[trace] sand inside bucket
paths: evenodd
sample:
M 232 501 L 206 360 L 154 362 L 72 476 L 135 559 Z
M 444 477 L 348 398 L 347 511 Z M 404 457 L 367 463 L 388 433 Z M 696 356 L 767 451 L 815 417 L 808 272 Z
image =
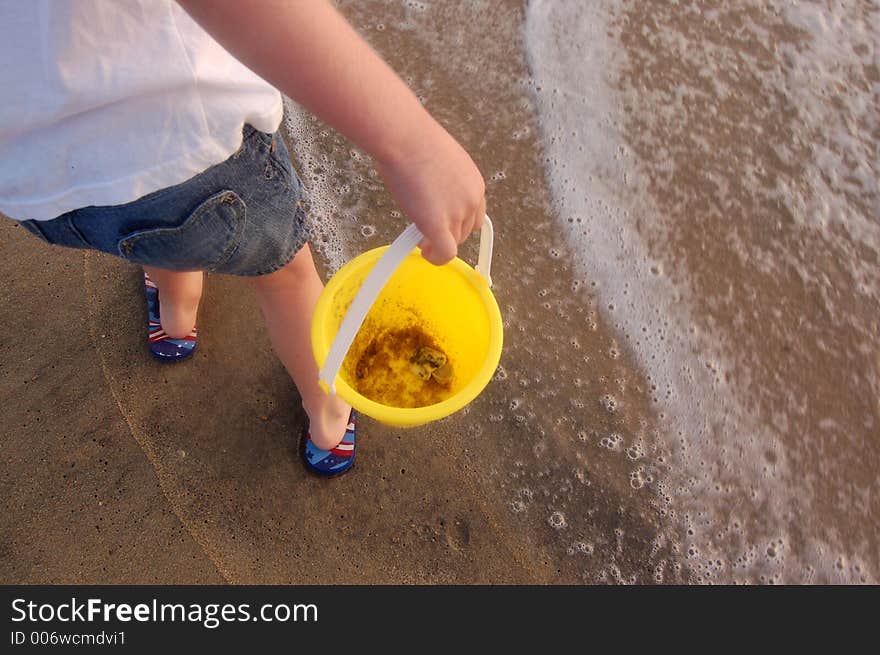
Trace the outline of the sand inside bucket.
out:
M 363 396 L 386 406 L 402 408 L 424 407 L 438 403 L 452 396 L 455 365 L 446 351 L 433 336 L 420 326 L 413 325 L 397 328 L 388 328 L 365 324 L 357 336 L 351 350 L 354 357 L 349 356 L 343 366 L 345 376 L 353 388 Z M 446 366 L 440 367 L 426 360 L 434 360 L 434 353 L 442 354 Z

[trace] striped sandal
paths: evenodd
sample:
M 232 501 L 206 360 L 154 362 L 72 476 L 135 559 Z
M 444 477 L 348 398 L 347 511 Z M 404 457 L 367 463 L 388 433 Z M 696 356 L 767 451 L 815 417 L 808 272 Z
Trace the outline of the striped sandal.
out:
M 341 442 L 330 450 L 322 450 L 314 444 L 308 431 L 306 432 L 304 440 L 304 456 L 307 467 L 314 473 L 326 477 L 332 477 L 346 472 L 353 466 L 356 452 L 356 432 L 357 414 L 353 409 L 349 418 L 349 422 L 344 436 Z
M 198 344 L 197 330 L 195 326 L 189 335 L 181 339 L 173 339 L 167 335 L 161 325 L 158 292 L 158 288 L 145 271 L 144 280 L 148 311 L 149 347 L 153 356 L 162 361 L 177 361 L 185 359 L 192 355 Z

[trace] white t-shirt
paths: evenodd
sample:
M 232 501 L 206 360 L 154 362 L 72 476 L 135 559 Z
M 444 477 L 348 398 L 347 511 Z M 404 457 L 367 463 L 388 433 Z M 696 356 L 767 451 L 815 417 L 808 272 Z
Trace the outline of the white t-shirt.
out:
M 11 218 L 46 220 L 82 206 L 123 204 L 164 187 L 175 185 L 228 158 L 240 145 L 245 122 L 266 133 L 277 130 L 284 110 L 279 92 L 231 56 L 172 0 L 0 0 L 0 187 L 0 211 Z

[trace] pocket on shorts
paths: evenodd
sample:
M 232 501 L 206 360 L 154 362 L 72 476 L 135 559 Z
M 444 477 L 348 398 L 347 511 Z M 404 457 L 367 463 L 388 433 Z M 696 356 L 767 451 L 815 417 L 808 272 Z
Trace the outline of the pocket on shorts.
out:
M 289 176 L 295 175 L 289 153 L 280 131 L 277 131 L 271 135 L 271 140 L 269 146 L 269 156 L 271 161 L 275 164 L 282 174 Z
M 177 226 L 166 226 L 139 230 L 123 236 L 117 243 L 119 256 L 133 263 L 181 271 L 192 270 L 203 270 L 210 271 L 222 265 L 233 253 L 238 246 L 245 228 L 246 208 L 244 201 L 233 191 L 225 190 L 213 195 L 198 206 Z
M 299 182 L 293 169 L 291 159 L 280 132 L 267 133 L 251 128 L 258 145 L 253 146 L 255 159 L 261 167 L 262 173 L 267 180 L 272 180 L 288 189 L 298 190 Z

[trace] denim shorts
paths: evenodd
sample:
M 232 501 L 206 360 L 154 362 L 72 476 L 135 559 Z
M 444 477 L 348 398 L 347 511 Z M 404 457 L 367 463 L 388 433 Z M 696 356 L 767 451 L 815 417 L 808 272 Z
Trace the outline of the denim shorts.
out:
M 307 241 L 305 190 L 291 163 L 287 149 L 279 133 L 267 134 L 245 124 L 242 145 L 230 158 L 180 184 L 159 190 L 127 204 L 112 206 L 91 206 L 77 209 L 47 221 L 21 220 L 26 229 L 50 244 L 106 252 L 132 263 L 180 271 L 200 270 L 243 276 L 257 276 L 274 272 L 289 263 Z

